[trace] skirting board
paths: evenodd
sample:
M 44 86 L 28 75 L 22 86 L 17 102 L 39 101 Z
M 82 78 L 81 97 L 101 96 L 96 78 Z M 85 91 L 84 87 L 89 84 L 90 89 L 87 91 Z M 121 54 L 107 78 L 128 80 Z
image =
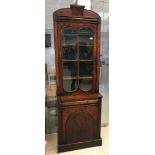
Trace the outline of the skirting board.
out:
M 102 139 L 100 138 L 101 139 L 97 139 L 90 141 L 82 142 L 69 144 L 59 145 L 58 146 L 58 153 L 62 152 L 75 150 L 85 148 L 97 146 L 101 146 L 102 144 Z

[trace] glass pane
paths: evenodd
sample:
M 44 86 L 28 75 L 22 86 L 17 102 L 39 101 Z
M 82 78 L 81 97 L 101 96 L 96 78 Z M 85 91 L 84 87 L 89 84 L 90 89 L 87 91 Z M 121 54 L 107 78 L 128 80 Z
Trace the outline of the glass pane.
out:
M 93 53 L 93 33 L 91 29 L 89 28 L 82 28 L 84 29 L 80 29 L 79 36 L 79 41 L 80 39 L 79 44 L 79 57 L 81 60 L 84 59 L 88 59 L 88 60 L 92 59 Z
M 80 59 L 83 60 L 81 59 L 91 60 L 92 59 L 92 55 L 93 47 L 88 46 L 87 48 L 87 45 L 83 46 L 80 45 L 79 48 L 79 52 L 80 50 L 79 55 Z
M 73 28 L 69 27 L 65 27 L 67 28 L 63 28 L 62 33 L 62 51 L 63 59 L 69 60 L 73 60 L 71 59 L 75 60 L 77 57 L 77 30 Z
M 77 82 L 77 62 L 75 61 L 68 62 L 67 60 L 67 62 L 63 62 L 63 87 L 65 91 L 69 92 L 77 90 L 78 87 Z
M 81 90 L 86 91 L 93 89 L 92 88 L 92 82 L 93 82 L 92 78 L 88 79 L 80 79 L 79 82 L 79 86 Z
M 67 80 L 63 80 L 63 87 L 66 92 L 72 92 L 76 90 L 77 90 L 77 80 L 75 79 L 69 79 Z
M 84 62 L 80 62 L 79 69 L 79 71 L 80 77 L 91 76 L 93 75 L 93 62 L 89 62 L 85 61 Z
M 76 47 L 71 45 L 72 46 L 64 46 L 62 47 L 63 57 L 64 60 L 75 60 L 77 57 L 77 48 Z

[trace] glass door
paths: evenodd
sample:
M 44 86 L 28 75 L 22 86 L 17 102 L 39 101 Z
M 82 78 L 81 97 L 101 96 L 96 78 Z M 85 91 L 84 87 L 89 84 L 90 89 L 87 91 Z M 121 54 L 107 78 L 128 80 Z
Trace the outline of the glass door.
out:
M 89 28 L 83 28 L 79 30 L 79 88 L 84 91 L 87 91 L 92 89 L 93 77 L 93 33 L 91 29 Z
M 70 92 L 75 91 L 78 89 L 78 71 L 77 48 L 77 35 L 78 31 L 75 29 L 70 27 L 67 27 L 62 30 L 62 54 L 63 60 L 62 58 L 63 72 L 63 87 L 66 92 Z
M 79 29 L 71 27 L 64 27 L 62 31 L 62 66 L 63 72 L 63 89 L 67 92 L 73 92 L 79 89 L 83 91 L 89 91 L 92 89 L 93 79 L 93 44 L 94 40 L 93 35 L 93 31 L 89 28 L 83 28 Z

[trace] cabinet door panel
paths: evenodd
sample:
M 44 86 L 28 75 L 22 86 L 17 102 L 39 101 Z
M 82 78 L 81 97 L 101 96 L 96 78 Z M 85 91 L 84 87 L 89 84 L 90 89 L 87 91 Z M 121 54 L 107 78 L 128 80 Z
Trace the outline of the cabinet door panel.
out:
M 79 45 L 79 59 L 82 60 L 91 60 L 93 57 L 93 46 L 81 45 Z
M 69 60 L 73 60 L 77 59 L 77 36 L 78 30 L 76 28 L 70 27 L 64 27 L 62 30 L 62 51 L 63 59 Z
M 90 78 L 86 79 L 80 79 L 79 81 L 79 85 L 80 89 L 84 91 L 88 91 L 92 89 L 93 78 L 92 80 L 92 78 L 88 79 Z
M 88 77 L 86 76 L 90 77 L 88 76 L 93 76 L 93 62 L 80 62 L 79 65 L 79 73 L 80 77 Z
M 92 139 L 98 138 L 97 136 L 99 131 L 97 131 L 98 127 L 98 121 L 97 123 L 98 113 L 98 104 L 93 104 L 95 105 L 85 105 L 70 107 L 69 106 L 62 109 L 62 117 L 63 137 L 63 141 L 66 143 L 73 143 L 83 141 L 88 141 Z
M 63 87 L 65 91 L 69 92 L 77 90 L 78 86 L 77 83 L 78 75 L 77 62 L 73 62 L 75 61 L 71 62 L 63 62 Z
M 88 28 L 81 28 L 79 31 L 79 59 L 84 60 L 82 59 L 86 60 L 85 59 L 87 60 L 92 59 L 93 55 L 93 32 L 90 28 L 86 27 Z

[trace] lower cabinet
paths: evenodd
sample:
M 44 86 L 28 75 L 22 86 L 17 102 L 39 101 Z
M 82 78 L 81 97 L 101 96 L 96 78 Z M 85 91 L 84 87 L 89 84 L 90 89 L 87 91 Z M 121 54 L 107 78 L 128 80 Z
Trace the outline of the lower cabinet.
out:
M 100 107 L 101 105 L 100 100 L 88 100 L 84 101 L 77 101 L 73 103 L 69 102 L 61 103 L 59 103 L 59 113 L 58 117 L 59 121 L 58 130 L 58 152 L 61 152 L 76 149 L 92 146 L 99 145 L 103 144 L 102 143 L 100 136 L 100 111 Z

